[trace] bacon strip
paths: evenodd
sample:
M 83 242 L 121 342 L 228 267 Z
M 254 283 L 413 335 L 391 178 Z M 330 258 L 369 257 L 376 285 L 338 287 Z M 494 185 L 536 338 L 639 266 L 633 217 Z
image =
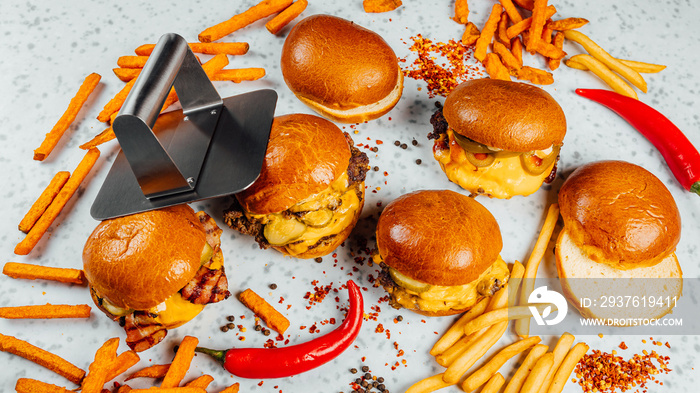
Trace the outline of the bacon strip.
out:
M 224 271 L 223 264 L 217 269 L 209 269 L 215 263 L 220 262 L 219 258 L 223 258 L 220 251 L 215 253 L 211 260 L 202 266 L 197 272 L 194 278 L 180 291 L 183 298 L 195 304 L 203 304 L 216 303 L 229 297 L 228 285 L 227 278 Z
M 166 328 L 154 320 L 148 313 L 141 311 L 137 311 L 122 318 L 127 336 L 126 341 L 127 345 L 134 351 L 139 352 L 146 350 L 157 344 L 164 339 L 167 334 Z
M 214 249 L 214 255 L 220 249 L 222 229 L 220 229 L 213 218 L 203 211 L 196 212 L 196 214 L 203 226 L 205 230 L 207 243 Z

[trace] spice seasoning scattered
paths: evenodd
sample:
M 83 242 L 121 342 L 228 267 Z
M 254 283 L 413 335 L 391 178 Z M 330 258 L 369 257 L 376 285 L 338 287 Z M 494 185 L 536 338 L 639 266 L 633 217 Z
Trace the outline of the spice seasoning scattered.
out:
M 584 392 L 592 392 L 611 393 L 619 389 L 624 392 L 636 388 L 635 393 L 647 393 L 647 382 L 652 381 L 658 384 L 664 384 L 656 380 L 655 376 L 661 373 L 667 374 L 672 370 L 668 367 L 669 357 L 660 355 L 654 351 L 650 353 L 644 349 L 643 355 L 635 354 L 632 359 L 626 360 L 621 357 L 596 350 L 590 354 L 586 354 L 575 367 L 575 374 L 578 379 L 577 383 L 581 386 Z
M 350 385 L 354 392 L 371 393 L 375 392 L 382 393 L 391 393 L 384 384 L 385 380 L 383 377 L 373 375 L 370 371 L 369 367 L 365 365 L 360 369 L 364 374 L 360 377 L 354 378 Z M 351 367 L 350 372 L 352 374 L 357 374 L 359 369 Z
M 427 83 L 429 97 L 446 96 L 458 85 L 467 80 L 483 77 L 484 71 L 483 66 L 476 64 L 466 64 L 472 59 L 473 47 L 468 47 L 461 42 L 453 39 L 445 43 L 439 42 L 435 43 L 419 34 L 411 38 L 414 43 L 408 49 L 417 53 L 417 59 L 403 70 L 404 76 L 418 80 L 422 80 Z M 439 57 L 445 58 L 446 62 L 440 65 L 435 61 Z M 409 62 L 404 58 L 400 58 L 398 62 L 403 63 Z

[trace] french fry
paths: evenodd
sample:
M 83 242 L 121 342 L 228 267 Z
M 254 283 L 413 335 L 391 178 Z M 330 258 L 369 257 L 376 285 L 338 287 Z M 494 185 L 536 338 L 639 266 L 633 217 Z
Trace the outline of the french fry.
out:
M 123 68 L 128 68 L 132 69 L 135 68 L 140 69 L 144 67 L 149 57 L 150 56 L 120 56 L 117 61 L 118 67 Z
M 488 304 L 488 298 L 483 298 L 476 304 L 467 311 L 446 331 L 434 345 L 430 351 L 431 355 L 436 356 L 442 353 L 459 340 L 463 335 L 464 329 L 464 325 L 468 322 L 484 312 Z
M 185 384 L 186 387 L 194 387 L 204 389 L 206 389 L 209 385 L 214 379 L 211 375 L 209 375 L 205 374 Z
M 219 39 L 253 23 L 268 16 L 275 14 L 283 10 L 292 4 L 292 0 L 264 0 L 259 3 L 225 21 L 204 30 L 198 36 L 199 42 L 208 43 Z
M 167 373 L 168 369 L 170 368 L 170 364 L 158 364 L 143 368 L 129 375 L 124 381 L 128 381 L 137 378 L 152 378 L 157 379 L 164 378 Z
M 40 381 L 28 378 L 19 378 L 16 383 L 15 388 L 16 393 L 74 393 L 73 391 L 59 386 L 50 384 Z
M 126 372 L 130 368 L 136 364 L 140 361 L 140 357 L 134 350 L 129 350 L 124 352 L 117 356 L 110 369 L 109 373 L 107 374 L 106 381 L 110 381 Z
M 552 382 L 548 390 L 548 393 L 561 393 L 571 373 L 578 362 L 585 354 L 590 347 L 586 344 L 581 342 L 576 344 L 567 354 L 554 375 Z
M 543 382 L 546 375 L 551 368 L 553 363 L 553 354 L 549 352 L 540 357 L 535 364 L 523 384 L 520 393 L 537 393 Z
M 523 59 L 522 55 L 523 49 L 523 45 L 521 39 L 518 37 L 516 37 L 511 40 L 511 52 L 516 59 L 517 59 L 519 64 L 523 65 Z
M 231 385 L 230 385 L 220 392 L 218 393 L 238 393 L 240 384 L 239 383 L 235 383 Z
M 455 384 L 446 383 L 443 379 L 443 374 L 438 374 L 421 380 L 415 383 L 408 388 L 405 393 L 426 393 L 435 391 Z
M 363 8 L 366 13 L 381 13 L 391 11 L 397 8 L 402 5 L 402 0 L 363 0 Z
M 573 68 L 570 64 L 579 64 L 583 67 L 592 72 L 601 79 L 616 92 L 634 99 L 638 99 L 636 91 L 624 81 L 621 77 L 616 74 L 602 62 L 590 55 L 586 54 L 580 54 L 571 57 L 565 61 L 565 64 Z
M 553 39 L 552 45 L 557 49 L 562 50 L 563 46 L 563 42 L 565 37 L 563 32 L 557 31 Z M 562 59 L 552 58 L 547 58 L 547 62 L 549 69 L 553 71 L 557 69 L 560 65 Z
M 0 334 L 0 351 L 10 353 L 24 358 L 50 370 L 64 377 L 75 384 L 80 384 L 85 375 L 85 371 L 56 355 L 17 338 Z
M 113 364 L 116 358 L 116 351 L 119 343 L 119 339 L 115 337 L 108 340 L 96 351 L 94 361 L 89 365 L 88 372 L 81 385 L 82 393 L 100 393 L 107 380 L 108 375 L 110 372 L 110 368 Z
M 501 350 L 495 355 L 485 364 L 480 368 L 473 372 L 470 376 L 466 378 L 462 385 L 463 390 L 469 392 L 475 390 L 487 382 L 508 360 L 540 342 L 542 340 L 538 337 L 528 337 L 528 338 L 521 340 L 507 346 Z
M 665 65 L 661 65 L 630 60 L 620 59 L 617 60 L 626 65 L 636 71 L 640 73 L 657 73 L 665 69 L 666 67 Z
M 527 80 L 535 84 L 546 85 L 552 84 L 554 80 L 552 75 L 550 72 L 527 66 L 521 67 L 516 74 L 516 78 L 523 80 Z
M 489 379 L 482 389 L 480 393 L 497 393 L 505 382 L 503 375 L 497 372 Z
M 249 43 L 245 42 L 228 42 L 206 43 L 195 42 L 188 44 L 193 53 L 197 53 L 213 55 L 221 54 L 232 55 L 245 55 L 249 50 Z M 135 49 L 136 56 L 149 56 L 155 47 L 155 44 L 144 44 Z
M 546 345 L 538 344 L 531 349 L 520 366 L 507 384 L 503 393 L 518 393 L 530 372 L 539 358 L 547 352 L 548 348 Z
M 547 19 L 549 19 L 546 15 L 547 0 L 534 0 L 534 7 L 532 13 L 532 20 L 530 28 L 530 37 L 526 43 L 526 50 L 531 53 L 535 53 L 537 48 L 540 44 L 543 29 Z
M 499 42 L 493 42 L 493 50 L 500 58 L 503 64 L 508 68 L 509 72 L 514 73 L 522 67 L 522 64 L 518 60 L 511 52 L 507 47 Z
M 508 283 L 508 289 L 507 306 L 512 307 L 516 305 L 517 295 L 521 284 L 525 269 L 523 265 L 518 261 L 516 260 L 513 265 Z
M 559 208 L 558 204 L 554 203 L 549 206 L 545 219 L 534 247 L 526 264 L 521 288 L 520 303 L 523 304 L 527 303 L 530 294 L 534 289 L 534 280 L 536 276 L 537 270 L 541 261 L 544 256 L 547 246 L 550 240 L 559 216 Z M 523 338 L 529 336 L 529 318 L 516 320 L 515 329 L 516 333 Z
M 239 299 L 246 307 L 250 309 L 259 317 L 271 328 L 280 334 L 284 334 L 290 323 L 286 317 L 280 313 L 260 296 L 250 289 L 247 289 L 239 295 Z
M 132 391 L 133 389 L 128 385 L 122 384 L 117 390 L 115 393 L 127 393 Z
M 191 336 L 185 336 L 179 346 L 179 348 L 161 384 L 161 388 L 171 388 L 178 387 L 188 370 L 195 353 L 194 351 L 198 344 L 198 338 Z
M 95 72 L 86 77 L 75 96 L 71 100 L 68 107 L 61 117 L 51 130 L 50 132 L 45 135 L 45 138 L 39 147 L 34 150 L 34 160 L 43 161 L 53 150 L 60 139 L 73 122 L 81 109 L 88 99 L 91 94 L 99 83 L 101 76 Z
M 304 11 L 308 5 L 307 0 L 297 0 L 292 4 L 265 24 L 265 26 L 270 33 L 277 34 L 287 25 Z M 401 1 L 399 0 L 398 3 L 395 8 L 401 5 Z
M 231 81 L 235 83 L 239 83 L 242 81 L 249 81 L 256 80 L 260 79 L 266 75 L 266 72 L 264 68 L 242 68 L 240 69 L 223 69 L 213 74 L 211 80 L 214 81 Z
M 0 318 L 11 319 L 43 319 L 66 318 L 89 318 L 91 309 L 89 305 L 55 305 L 48 304 L 44 305 L 32 305 L 13 307 L 0 307 Z
M 587 24 L 589 21 L 583 18 L 567 18 L 548 22 L 546 26 L 552 30 L 561 31 L 574 29 L 579 28 Z
M 34 248 L 48 228 L 58 216 L 68 201 L 77 190 L 82 182 L 87 176 L 94 165 L 100 154 L 99 149 L 93 148 L 88 151 L 71 176 L 49 206 L 26 236 L 15 248 L 14 253 L 20 255 L 27 255 Z
M 436 362 L 442 366 L 447 368 L 458 358 L 478 339 L 489 329 L 486 328 L 468 336 L 463 336 L 454 344 L 447 349 L 442 353 L 436 356 Z
M 196 387 L 173 387 L 169 388 L 157 387 L 153 387 L 146 389 L 133 389 L 129 392 L 136 393 L 207 393 L 205 389 L 200 388 Z
M 443 375 L 443 380 L 448 383 L 457 383 L 463 374 L 495 344 L 505 332 L 507 328 L 507 322 L 502 322 L 492 326 L 465 351 L 448 367 Z
M 534 7 L 534 0 L 514 0 L 515 3 L 522 8 L 532 11 Z
M 518 23 L 523 19 L 520 13 L 519 13 L 512 0 L 498 0 L 507 14 L 512 23 Z
M 131 80 L 103 107 L 102 111 L 98 114 L 97 119 L 101 122 L 107 122 L 112 114 L 118 112 L 123 104 L 123 103 L 131 90 L 137 78 Z
M 510 74 L 507 68 L 503 64 L 497 54 L 493 53 L 487 53 L 483 61 L 486 71 L 491 79 L 497 79 L 509 81 L 511 80 Z
M 525 318 L 528 318 L 532 315 L 529 306 L 516 306 L 514 307 L 499 308 L 487 312 L 468 322 L 464 326 L 464 335 L 470 335 L 484 328 L 492 326 L 498 323 Z M 532 305 L 542 312 L 547 307 L 552 307 L 548 304 Z
M 455 10 L 455 15 L 452 19 L 461 24 L 468 24 L 469 9 L 467 0 L 455 0 L 455 5 L 454 12 Z
M 507 36 L 507 28 L 509 23 L 509 19 L 507 13 L 503 12 L 499 21 L 496 34 L 497 40 L 494 40 L 494 43 L 498 42 L 505 46 L 506 48 L 510 49 L 511 44 L 510 40 Z
M 538 392 L 543 393 L 547 393 L 553 379 L 555 373 L 559 367 L 564 358 L 569 351 L 574 340 L 574 336 L 565 331 L 559 339 L 553 351 L 553 364 L 544 380 L 542 385 Z
M 482 62 L 485 60 L 488 47 L 492 40 L 498 25 L 503 8 L 500 4 L 494 4 L 490 14 L 484 26 L 481 31 L 481 34 L 476 42 L 474 53 L 474 58 Z
M 38 279 L 83 285 L 86 281 L 83 271 L 78 269 L 66 268 L 49 267 L 37 265 L 13 262 L 7 262 L 3 268 L 3 274 L 16 279 L 29 279 L 31 280 Z
M 468 22 L 465 27 L 465 30 L 461 38 L 462 43 L 467 46 L 474 45 L 479 38 L 481 33 L 476 25 L 472 22 Z
M 507 29 L 507 36 L 511 39 L 519 35 L 527 30 L 531 27 L 533 19 L 530 17 L 519 22 L 515 23 Z M 552 5 L 546 6 L 545 20 L 551 18 L 556 12 L 556 8 Z
M 113 68 L 114 73 L 121 81 L 128 82 L 137 77 L 140 73 L 141 69 L 139 68 Z
M 89 141 L 79 146 L 80 149 L 87 150 L 98 147 L 100 145 L 116 138 L 116 136 L 111 126 L 110 126 L 94 137 Z
M 521 278 L 524 272 L 524 269 L 520 263 L 516 261 L 513 266 L 511 270 L 509 281 L 504 285 L 492 296 L 486 309 L 486 312 L 503 308 L 508 306 L 511 291 L 509 290 L 511 283 L 511 279 L 515 284 L 519 284 Z
M 636 71 L 621 62 L 612 56 L 592 40 L 584 34 L 575 30 L 567 30 L 564 32 L 565 38 L 578 43 L 591 55 L 604 64 L 610 69 L 614 71 L 645 93 L 647 92 L 647 84 L 641 75 Z M 596 72 L 591 69 L 594 73 Z
M 19 230 L 27 234 L 32 227 L 44 212 L 54 199 L 60 190 L 70 177 L 70 173 L 67 171 L 59 171 L 54 176 L 50 182 L 30 208 L 18 225 Z

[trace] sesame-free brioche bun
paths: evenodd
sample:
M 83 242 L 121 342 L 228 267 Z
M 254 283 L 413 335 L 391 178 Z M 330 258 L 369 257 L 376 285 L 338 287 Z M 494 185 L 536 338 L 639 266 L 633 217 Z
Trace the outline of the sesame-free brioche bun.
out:
M 106 298 L 116 306 L 127 309 L 144 310 L 149 309 L 161 303 L 184 287 L 195 275 L 201 264 L 202 252 L 206 244 L 206 235 L 203 226 L 191 208 L 185 204 L 107 220 L 99 223 L 87 240 L 83 252 L 83 262 L 85 274 L 90 286 L 102 297 Z
M 274 118 L 271 130 L 265 158 L 259 177 L 250 187 L 236 195 L 241 205 L 246 211 L 256 214 L 265 214 L 282 212 L 301 201 L 324 190 L 347 170 L 351 155 L 351 151 L 343 132 L 333 123 L 317 116 L 304 114 L 291 114 Z
M 444 104 L 443 114 L 450 128 L 457 133 L 487 146 L 513 152 L 526 152 L 545 149 L 562 144 L 566 131 L 566 119 L 563 111 L 557 102 L 545 91 L 535 86 L 523 83 L 484 78 L 464 82 L 457 86 L 447 97 Z
M 281 69 L 285 82 L 293 93 L 303 102 L 322 115 L 334 121 L 348 123 L 357 123 L 378 118 L 393 108 L 401 97 L 403 86 L 403 74 L 398 64 L 397 57 L 389 45 L 377 34 L 350 21 L 330 15 L 312 15 L 297 23 L 288 35 L 282 48 Z
M 464 285 L 474 281 L 496 261 L 502 248 L 502 240 L 499 226 L 491 213 L 483 206 L 471 198 L 456 192 L 447 190 L 438 191 L 424 190 L 403 195 L 388 204 L 381 214 L 377 224 L 376 236 L 378 250 L 385 264 L 412 279 L 433 285 L 446 286 Z
M 680 239 L 681 223 L 680 214 L 671 194 L 662 182 L 651 173 L 640 166 L 622 161 L 601 161 L 584 165 L 578 168 L 566 179 L 559 192 L 558 201 L 565 228 L 574 244 L 581 248 L 590 259 L 622 270 L 653 266 L 673 253 Z

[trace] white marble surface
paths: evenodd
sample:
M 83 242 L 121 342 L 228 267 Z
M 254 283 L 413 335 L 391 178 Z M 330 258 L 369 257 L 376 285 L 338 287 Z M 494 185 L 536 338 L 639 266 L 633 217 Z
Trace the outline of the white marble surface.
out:
M 96 224 L 88 210 L 118 149 L 114 142 L 105 147 L 93 173 L 30 256 L 15 256 L 12 251 L 23 235 L 15 227 L 38 194 L 57 170 L 72 170 L 83 155 L 77 146 L 105 128 L 94 118 L 101 108 L 123 85 L 111 72 L 118 56 L 131 54 L 135 46 L 156 41 L 163 33 L 176 32 L 193 42 L 202 29 L 229 17 L 254 3 L 214 1 L 147 2 L 141 1 L 3 1 L 0 17 L 0 167 L 4 181 L 0 195 L 3 202 L 0 242 L 1 260 L 80 268 L 83 243 Z M 354 346 L 325 367 L 288 379 L 260 381 L 232 377 L 207 357 L 197 355 L 187 379 L 206 373 L 216 377 L 210 392 L 239 380 L 242 392 L 350 392 L 353 376 L 347 370 L 367 364 L 375 375 L 383 376 L 390 391 L 401 392 L 417 380 L 442 370 L 426 352 L 452 319 L 448 318 L 425 318 L 387 307 L 382 289 L 372 288 L 368 280 L 377 268 L 355 263 L 350 252 L 359 248 L 353 240 L 337 250 L 337 258 L 325 257 L 322 263 L 284 258 L 272 250 L 260 251 L 254 241 L 225 227 L 223 245 L 232 293 L 250 286 L 284 311 L 292 322 L 286 336 L 292 345 L 319 335 L 307 331 L 316 322 L 322 335 L 334 327 L 320 323 L 332 317 L 342 319 L 333 295 L 310 307 L 303 294 L 313 290 L 313 281 L 337 288 L 350 277 L 369 289 L 365 293 L 366 313 L 381 308 L 376 320 L 367 320 Z M 585 17 L 592 22 L 582 30 L 616 56 L 666 64 L 663 73 L 646 76 L 650 91 L 639 98 L 669 116 L 700 148 L 700 51 L 700 9 L 693 1 L 553 1 L 559 11 L 557 17 Z M 698 241 L 700 237 L 700 197 L 683 191 L 653 147 L 615 114 L 572 93 L 576 87 L 600 88 L 603 84 L 589 74 L 563 66 L 554 73 L 555 84 L 545 87 L 565 109 L 569 127 L 561 157 L 560 175 L 586 162 L 614 157 L 642 165 L 665 182 L 677 201 L 683 220 L 683 235 L 677 251 L 686 277 L 698 277 Z M 380 171 L 368 174 L 367 204 L 355 234 L 369 238 L 380 207 L 401 194 L 423 188 L 457 188 L 445 179 L 431 153 L 431 144 L 426 138 L 435 99 L 429 99 L 423 82 L 407 79 L 400 103 L 384 118 L 344 130 L 351 132 L 356 142 L 378 147 L 378 153 L 365 150 Z M 381 14 L 364 14 L 360 1 L 313 1 L 303 15 L 328 13 L 348 18 L 383 35 L 399 57 L 409 56 L 409 37 L 419 34 L 440 41 L 461 37 L 462 27 L 450 20 L 453 1 L 429 2 L 408 1 L 397 11 Z M 122 329 L 95 309 L 90 320 L 0 320 L 0 333 L 20 337 L 57 354 L 86 369 L 99 345 L 112 336 L 125 337 Z M 223 348 L 235 345 L 262 346 L 266 338 L 253 330 L 252 314 L 234 298 L 207 308 L 192 322 L 170 333 L 163 344 L 142 354 L 141 365 L 170 362 L 172 347 L 185 335 L 195 335 L 209 347 Z M 274 88 L 280 96 L 276 114 L 312 113 L 291 94 L 283 82 L 278 62 L 284 36 L 272 37 L 259 22 L 223 39 L 251 42 L 249 54 L 231 59 L 231 67 L 265 67 L 268 75 L 261 81 L 236 84 L 221 81 L 214 84 L 223 97 L 260 88 Z M 547 204 L 555 200 L 562 175 L 550 186 L 527 198 L 517 197 L 507 201 L 478 199 L 492 211 L 502 228 L 505 245 L 502 254 L 506 261 L 526 259 Z M 0 276 L 0 306 L 53 303 L 91 303 L 87 288 L 21 280 Z M 673 348 L 658 347 L 661 353 L 671 356 L 672 374 L 660 376 L 665 386 L 652 385 L 650 392 L 697 392 L 698 374 L 696 358 L 700 352 L 698 336 L 663 336 Z M 95 94 L 49 159 L 43 162 L 32 161 L 32 152 L 62 113 L 84 77 L 92 71 L 104 76 Z M 74 388 L 67 380 L 23 359 L 0 352 L 0 391 L 9 393 L 18 377 L 30 377 Z M 641 343 L 643 337 L 579 336 L 597 350 L 612 351 L 622 339 L 630 346 L 627 355 L 650 347 Z M 473 1 L 470 19 L 482 26 L 493 1 Z M 192 204 L 218 218 L 230 200 L 226 198 Z M 222 333 L 219 328 L 230 314 L 248 331 Z M 553 275 L 551 257 L 541 268 L 542 275 Z M 580 48 L 567 42 L 565 49 L 571 54 L 580 53 Z M 406 151 L 393 146 L 394 139 L 410 144 Z M 579 392 L 581 388 L 569 382 L 564 391 Z M 374 332 L 380 322 L 391 334 Z M 498 346 L 513 341 L 513 334 L 507 334 Z M 347 303 L 345 292 L 339 292 L 340 306 Z M 542 66 L 541 59 L 530 59 L 531 64 Z M 503 371 L 509 374 L 514 367 L 510 362 Z M 272 282 L 279 286 L 274 292 L 267 287 Z M 147 387 L 147 380 L 133 384 Z M 401 314 L 403 322 L 392 321 Z

